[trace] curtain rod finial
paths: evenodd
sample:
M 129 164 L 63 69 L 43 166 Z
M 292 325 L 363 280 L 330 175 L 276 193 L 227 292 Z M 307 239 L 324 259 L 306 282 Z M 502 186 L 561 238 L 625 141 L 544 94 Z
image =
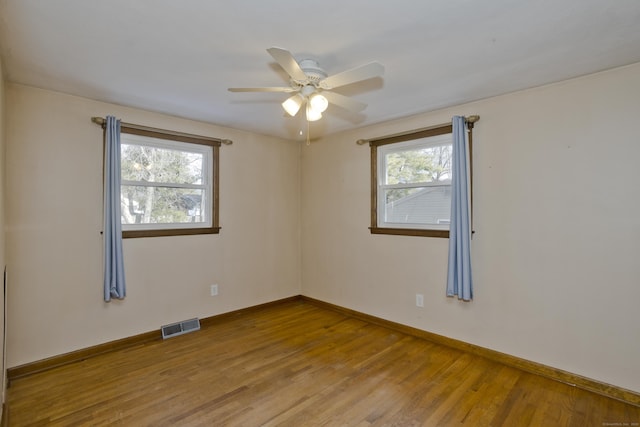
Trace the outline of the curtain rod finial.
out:
M 467 116 L 465 119 L 467 123 L 474 123 L 478 121 L 479 121 L 480 117 L 479 115 L 469 115 L 471 116 Z
M 368 143 L 369 141 L 364 139 L 360 139 L 355 142 L 359 145 L 363 145 Z

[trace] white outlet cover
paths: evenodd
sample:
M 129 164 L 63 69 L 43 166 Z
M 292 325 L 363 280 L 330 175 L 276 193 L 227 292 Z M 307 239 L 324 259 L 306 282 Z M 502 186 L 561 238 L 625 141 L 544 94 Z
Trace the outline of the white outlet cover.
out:
M 210 286 L 210 292 L 211 296 L 215 296 L 218 295 L 218 285 L 216 284 Z

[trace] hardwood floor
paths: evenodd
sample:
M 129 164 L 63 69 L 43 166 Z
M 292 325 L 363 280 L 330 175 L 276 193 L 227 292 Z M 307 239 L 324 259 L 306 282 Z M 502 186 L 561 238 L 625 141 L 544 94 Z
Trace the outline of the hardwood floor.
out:
M 534 375 L 476 356 L 410 336 L 301 301 L 291 301 L 256 311 L 225 317 L 197 332 L 109 353 L 13 381 L 8 391 L 7 405 L 9 426 L 77 426 L 81 425 L 174 426 L 452 426 L 639 426 L 640 408 Z

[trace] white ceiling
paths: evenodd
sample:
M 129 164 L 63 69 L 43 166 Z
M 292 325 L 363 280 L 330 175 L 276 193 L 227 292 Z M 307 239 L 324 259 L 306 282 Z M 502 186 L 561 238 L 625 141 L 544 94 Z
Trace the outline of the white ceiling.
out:
M 314 137 L 527 88 L 640 61 L 640 0 L 321 0 L 237 0 L 233 1 L 185 0 L 0 0 L 0 52 L 7 80 L 76 95 L 290 139 L 301 139 L 298 131 L 307 129 L 303 114 L 287 119 L 279 104 L 290 95 L 279 93 L 228 93 L 227 87 L 287 86 L 287 76 L 265 49 L 274 46 L 288 49 L 299 59 L 314 57 L 330 75 L 376 60 L 385 65 L 385 76 L 357 83 L 335 90 L 370 105 L 361 113 L 350 113 L 331 105 L 321 121 L 310 124 Z

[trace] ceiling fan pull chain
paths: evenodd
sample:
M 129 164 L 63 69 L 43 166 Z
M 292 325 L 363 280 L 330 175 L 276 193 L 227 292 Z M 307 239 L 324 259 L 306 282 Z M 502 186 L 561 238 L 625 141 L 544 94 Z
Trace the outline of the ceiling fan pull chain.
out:
M 308 121 L 306 121 L 307 127 L 307 138 L 306 145 L 309 146 L 310 144 L 310 122 Z

